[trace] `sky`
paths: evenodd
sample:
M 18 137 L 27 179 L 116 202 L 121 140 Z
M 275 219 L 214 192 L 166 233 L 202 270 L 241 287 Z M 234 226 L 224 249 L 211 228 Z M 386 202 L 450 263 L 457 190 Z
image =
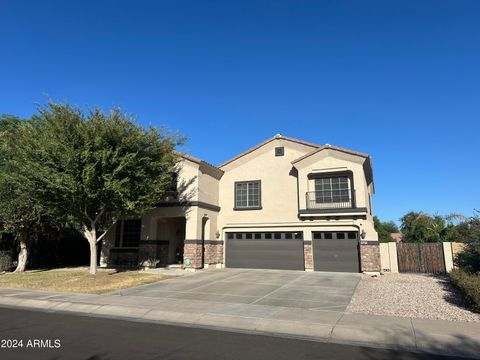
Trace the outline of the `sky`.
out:
M 472 216 L 474 208 L 480 209 L 480 1 L 341 1 L 101 1 L 44 1 L 0 0 L 0 112 L 29 118 L 49 98 L 86 108 L 97 106 L 107 110 L 115 106 L 135 115 L 141 124 L 166 127 L 189 138 L 183 150 L 216 165 L 278 133 L 316 143 L 336 145 L 371 154 L 376 192 L 373 201 L 373 212 L 383 220 L 396 220 L 410 210 L 441 214 L 458 213 Z

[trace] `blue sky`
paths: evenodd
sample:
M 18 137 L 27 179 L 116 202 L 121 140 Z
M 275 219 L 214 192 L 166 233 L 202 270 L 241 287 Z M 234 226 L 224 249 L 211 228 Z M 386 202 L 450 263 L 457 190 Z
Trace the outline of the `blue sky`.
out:
M 458 212 L 471 215 L 474 208 L 480 208 L 480 1 L 128 1 L 20 1 L 2 0 L 0 6 L 0 112 L 28 118 L 35 110 L 36 104 L 46 102 L 45 93 L 56 101 L 64 100 L 80 106 L 119 107 L 138 116 L 140 122 L 157 126 L 164 125 L 185 134 L 189 139 L 186 148 L 191 154 L 217 164 L 278 133 L 322 144 L 328 143 L 370 153 L 373 159 L 375 182 L 374 212 L 385 220 L 395 220 L 411 209 L 440 214 Z

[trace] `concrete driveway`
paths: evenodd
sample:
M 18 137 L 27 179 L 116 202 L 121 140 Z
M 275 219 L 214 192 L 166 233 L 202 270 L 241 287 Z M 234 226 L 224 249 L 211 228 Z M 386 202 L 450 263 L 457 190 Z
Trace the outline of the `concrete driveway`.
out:
M 128 289 L 121 292 L 121 295 L 155 298 L 210 301 L 217 303 L 268 305 L 270 307 L 276 307 L 297 308 L 313 310 L 344 311 L 349 303 L 360 279 L 360 274 L 346 273 L 308 272 L 277 270 L 236 269 L 221 269 L 223 270 L 206 271 L 176 278 L 156 283 Z

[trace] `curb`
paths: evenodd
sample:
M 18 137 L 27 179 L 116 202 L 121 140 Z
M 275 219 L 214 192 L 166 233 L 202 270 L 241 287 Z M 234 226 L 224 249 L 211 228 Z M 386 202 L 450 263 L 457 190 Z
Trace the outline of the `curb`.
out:
M 273 331 L 272 328 L 278 329 L 278 327 L 262 324 L 262 320 L 235 316 L 205 314 L 201 315 L 188 314 L 137 307 L 114 305 L 106 305 L 76 302 L 65 302 L 44 300 L 11 298 L 2 296 L 0 300 L 0 307 L 50 313 L 68 314 L 79 316 L 136 322 L 205 329 L 237 333 L 303 340 L 316 342 L 358 346 L 405 351 L 416 353 L 422 353 L 473 358 L 480 358 L 480 354 L 473 352 L 449 351 L 433 349 L 413 347 L 408 345 L 350 340 L 338 340 L 332 337 L 333 331 L 338 325 L 310 324 L 306 325 L 298 322 L 287 321 L 292 324 L 298 325 L 298 331 L 292 332 Z M 221 316 L 226 320 L 241 320 L 242 326 L 233 326 L 231 321 L 224 321 L 219 325 Z M 322 336 L 316 327 L 329 328 L 327 336 Z M 306 334 L 304 330 L 309 330 L 311 334 Z M 149 314 L 154 316 L 148 318 Z M 188 317 L 189 321 L 184 321 Z M 314 334 L 317 329 L 317 335 Z

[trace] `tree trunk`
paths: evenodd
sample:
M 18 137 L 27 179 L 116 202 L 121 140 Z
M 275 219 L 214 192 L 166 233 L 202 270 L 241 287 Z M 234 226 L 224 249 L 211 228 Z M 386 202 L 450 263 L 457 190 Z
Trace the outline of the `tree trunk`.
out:
M 84 235 L 88 241 L 90 246 L 90 264 L 89 273 L 93 275 L 96 274 L 97 268 L 97 240 L 96 227 L 94 223 L 92 223 L 90 228 L 89 230 L 86 226 L 84 229 Z
M 18 263 L 15 272 L 24 272 L 26 267 L 28 255 L 28 234 L 25 232 L 23 232 L 19 234 L 18 239 L 19 237 L 20 251 L 18 257 Z
M 96 274 L 97 268 L 97 248 L 96 239 L 94 242 L 90 242 L 90 268 L 89 270 L 90 274 Z

